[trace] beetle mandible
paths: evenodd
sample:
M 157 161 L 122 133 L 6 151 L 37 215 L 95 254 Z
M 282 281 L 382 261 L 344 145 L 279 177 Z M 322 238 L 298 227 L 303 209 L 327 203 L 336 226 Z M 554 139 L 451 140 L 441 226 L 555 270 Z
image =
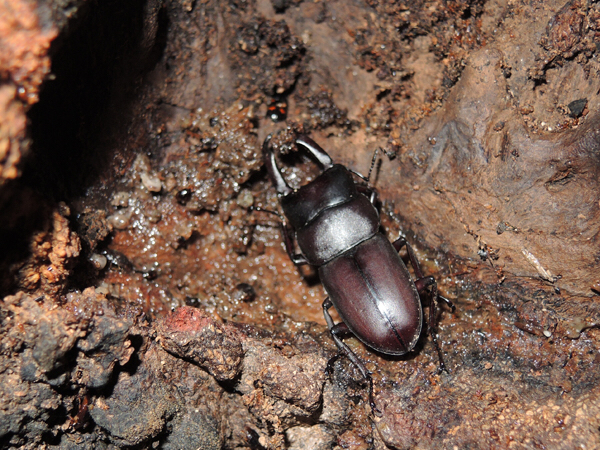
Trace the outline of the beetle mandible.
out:
M 270 147 L 271 134 L 263 143 L 263 155 L 269 176 L 276 189 L 287 222 L 282 223 L 284 241 L 287 253 L 296 265 L 308 264 L 318 268 L 318 273 L 328 296 L 323 303 L 324 316 L 333 339 L 339 350 L 353 362 L 369 384 L 369 396 L 371 407 L 377 411 L 373 398 L 373 384 L 371 374 L 362 362 L 342 340 L 343 336 L 352 334 L 373 350 L 390 355 L 403 355 L 414 348 L 421 334 L 423 316 L 420 294 L 431 288 L 429 323 L 432 337 L 440 359 L 440 369 L 444 367 L 435 331 L 437 299 L 441 299 L 454 309 L 451 302 L 438 294 L 436 280 L 430 276 L 424 276 L 412 248 L 403 237 L 391 242 L 381 233 L 379 214 L 375 206 L 375 192 L 367 185 L 356 184 L 353 175 L 358 175 L 368 183 L 368 179 L 339 164 L 335 164 L 327 153 L 308 136 L 299 135 L 294 142 L 312 154 L 324 169 L 314 180 L 298 189 L 292 189 L 286 182 L 277 165 L 274 150 Z M 416 277 L 414 281 L 398 253 L 405 246 Z M 343 321 L 335 325 L 329 311 L 333 305 Z M 295 253 L 296 242 L 301 253 Z

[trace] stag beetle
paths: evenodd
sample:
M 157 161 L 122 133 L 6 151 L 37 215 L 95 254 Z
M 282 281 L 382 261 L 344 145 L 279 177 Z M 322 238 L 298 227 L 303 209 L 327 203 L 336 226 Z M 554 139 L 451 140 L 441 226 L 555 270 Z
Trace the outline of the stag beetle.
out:
M 339 350 L 353 362 L 369 384 L 369 396 L 371 407 L 377 412 L 373 398 L 373 384 L 371 374 L 362 362 L 343 341 L 342 337 L 351 333 L 369 347 L 387 355 L 403 355 L 414 348 L 421 334 L 423 316 L 420 295 L 431 286 L 431 299 L 429 321 L 432 337 L 440 359 L 440 369 L 444 368 L 435 332 L 436 306 L 438 297 L 454 308 L 451 302 L 438 294 L 436 281 L 432 276 L 425 277 L 411 247 L 403 237 L 392 243 L 380 231 L 380 217 L 375 205 L 376 193 L 368 185 L 368 179 L 339 164 L 334 164 L 329 155 L 308 136 L 297 136 L 295 143 L 312 154 L 323 168 L 322 173 L 311 182 L 297 189 L 292 189 L 286 182 L 277 165 L 275 155 L 270 145 L 271 135 L 263 143 L 263 156 L 269 176 L 276 189 L 286 220 L 282 222 L 283 236 L 287 253 L 296 265 L 308 264 L 318 268 L 318 273 L 328 296 L 323 303 L 324 316 L 333 339 Z M 405 264 L 398 253 L 405 246 L 417 279 L 413 281 Z M 334 305 L 343 321 L 334 325 L 329 310 Z M 356 184 L 353 175 L 361 176 L 366 184 Z M 295 254 L 295 242 L 301 253 Z

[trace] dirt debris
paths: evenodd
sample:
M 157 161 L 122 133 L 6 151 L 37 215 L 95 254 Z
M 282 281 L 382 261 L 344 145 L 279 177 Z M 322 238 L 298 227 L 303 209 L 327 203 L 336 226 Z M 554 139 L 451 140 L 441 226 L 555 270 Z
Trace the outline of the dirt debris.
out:
M 65 281 L 70 274 L 75 260 L 78 256 L 81 248 L 79 238 L 70 228 L 66 218 L 70 213 L 68 208 L 64 204 L 59 211 L 55 211 L 48 231 L 42 231 L 33 236 L 30 248 L 31 255 L 29 259 L 19 270 L 18 276 L 20 288 L 32 292 L 53 296 L 63 290 Z
M 600 428 L 598 228 L 598 129 L 597 4 L 585 1 L 520 2 L 464 1 L 418 2 L 160 2 L 50 4 L 1 6 L 21 13 L 0 39 L 11 50 L 0 59 L 0 270 L 0 448 L 13 448 L 317 449 L 502 448 L 595 448 Z M 414 245 L 426 275 L 436 276 L 442 292 L 458 305 L 455 314 L 442 308 L 438 332 L 448 373 L 438 373 L 439 362 L 430 337 L 424 334 L 415 351 L 399 358 L 376 354 L 352 338 L 345 340 L 373 374 L 378 417 L 369 409 L 367 388 L 357 369 L 345 358 L 330 360 L 337 353 L 322 317 L 323 290 L 313 268 L 295 268 L 283 248 L 277 217 L 251 207 L 278 212 L 278 200 L 262 169 L 261 143 L 271 132 L 283 173 L 293 187 L 308 182 L 317 172 L 314 164 L 292 145 L 297 133 L 308 133 L 338 161 L 366 174 L 375 148 L 384 161 L 375 167 L 372 179 L 380 194 L 382 222 L 390 238 L 402 234 Z M 267 105 L 286 107 L 279 121 L 271 120 Z M 51 66 L 54 79 L 44 85 Z

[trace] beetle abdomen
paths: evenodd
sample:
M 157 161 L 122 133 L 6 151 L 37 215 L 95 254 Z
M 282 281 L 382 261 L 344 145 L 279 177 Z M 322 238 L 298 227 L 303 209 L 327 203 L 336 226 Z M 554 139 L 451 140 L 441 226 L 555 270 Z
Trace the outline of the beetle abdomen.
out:
M 408 352 L 415 346 L 421 332 L 422 314 L 419 295 L 405 265 L 389 241 L 380 232 L 371 238 L 319 268 L 319 273 L 325 288 L 342 319 L 356 336 L 367 345 L 385 354 L 400 355 Z

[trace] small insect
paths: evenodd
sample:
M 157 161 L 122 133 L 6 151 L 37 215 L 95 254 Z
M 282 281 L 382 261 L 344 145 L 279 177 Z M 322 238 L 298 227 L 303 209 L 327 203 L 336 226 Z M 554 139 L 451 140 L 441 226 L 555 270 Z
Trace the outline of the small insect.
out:
M 328 296 L 323 303 L 324 316 L 333 339 L 339 350 L 353 362 L 369 384 L 369 399 L 373 411 L 378 412 L 373 397 L 373 383 L 371 375 L 363 363 L 341 339 L 351 334 L 376 351 L 390 355 L 402 355 L 414 349 L 422 331 L 423 315 L 420 295 L 429 290 L 431 298 L 429 313 L 430 330 L 440 361 L 440 369 L 445 370 L 435 330 L 437 300 L 441 299 L 454 309 L 451 302 L 438 294 L 436 280 L 430 276 L 424 276 L 412 248 L 403 237 L 391 242 L 380 231 L 380 219 L 376 206 L 376 192 L 368 186 L 369 177 L 365 177 L 339 164 L 334 164 L 329 155 L 308 136 L 298 136 L 295 142 L 314 156 L 323 169 L 322 173 L 309 183 L 297 189 L 292 189 L 286 182 L 277 165 L 275 155 L 270 145 L 271 135 L 263 143 L 263 155 L 269 176 L 276 189 L 286 220 L 282 222 L 284 242 L 289 257 L 297 265 L 308 264 L 316 267 Z M 405 248 L 417 279 L 412 279 L 408 269 L 397 252 Z M 335 325 L 329 311 L 334 305 L 343 321 Z M 356 184 L 354 176 L 359 176 L 365 182 Z M 301 253 L 295 253 L 296 243 Z
M 274 122 L 279 122 L 285 120 L 287 117 L 288 105 L 286 101 L 281 99 L 272 99 L 270 103 L 267 108 L 267 117 L 271 119 Z

